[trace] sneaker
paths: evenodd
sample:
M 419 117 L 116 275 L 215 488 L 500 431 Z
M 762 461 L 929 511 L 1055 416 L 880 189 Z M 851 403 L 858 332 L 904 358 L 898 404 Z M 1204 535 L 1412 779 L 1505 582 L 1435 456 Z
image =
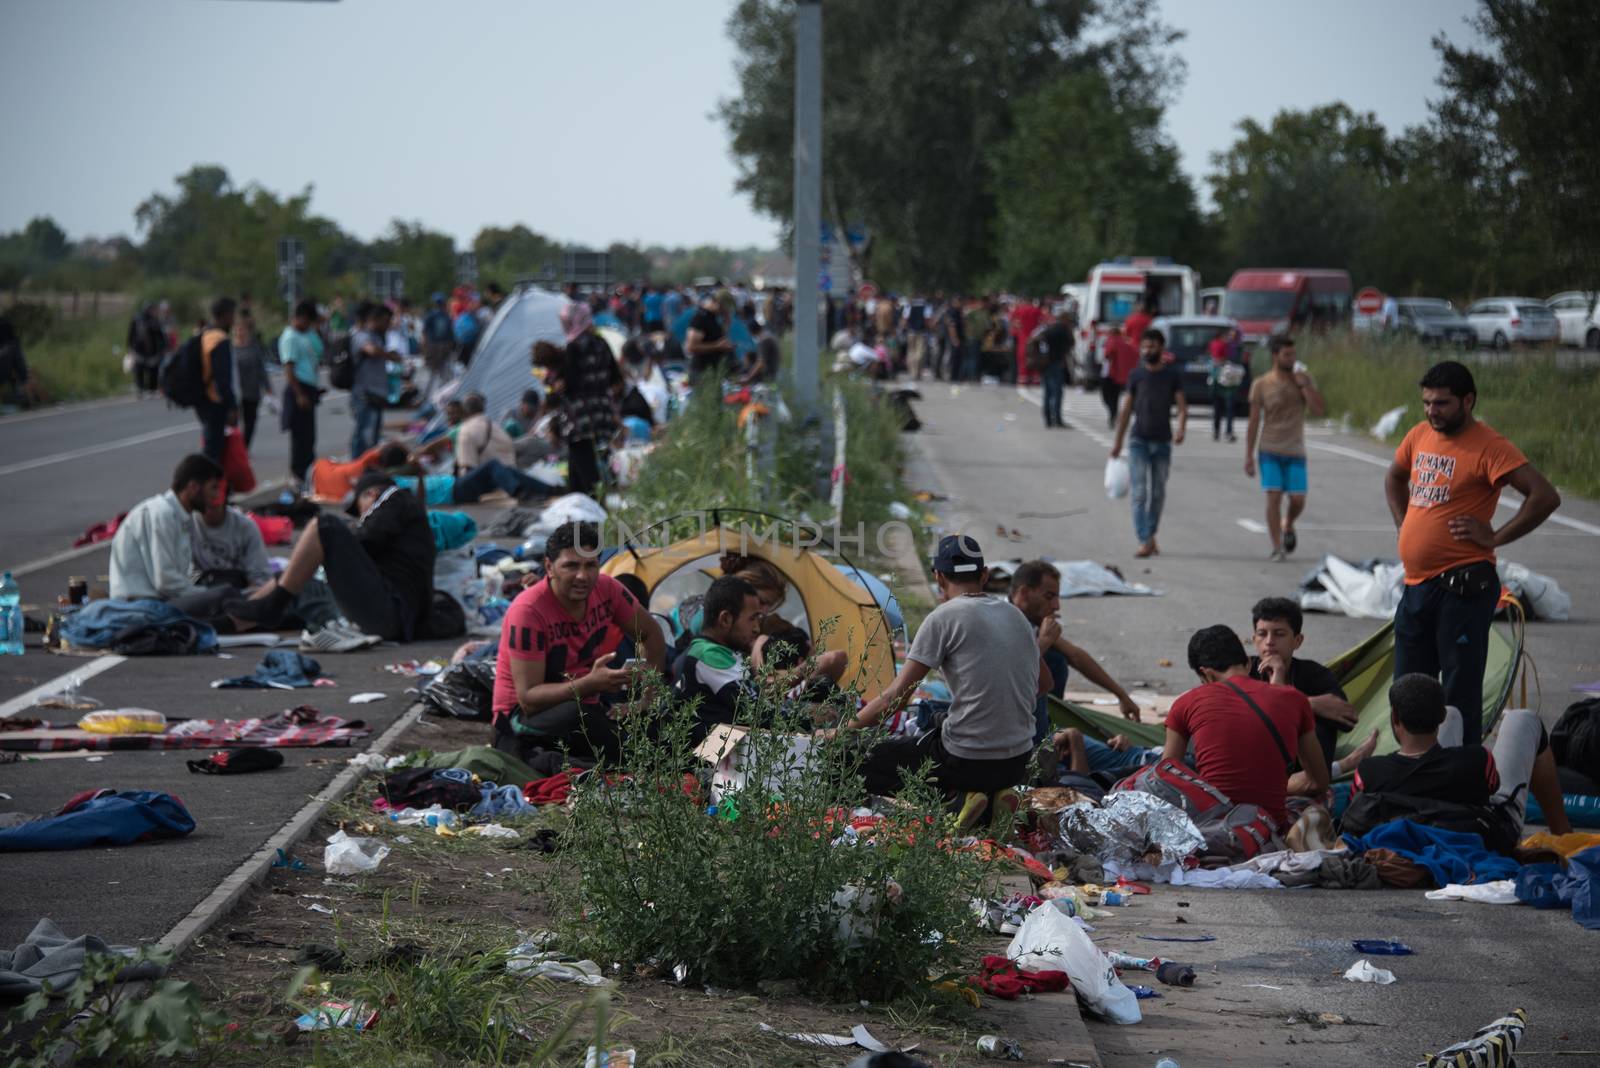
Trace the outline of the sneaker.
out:
M 1287 559 L 1286 555 L 1283 550 L 1274 548 L 1269 555 L 1269 560 L 1276 562 L 1281 562 Z
M 304 652 L 331 653 L 341 653 L 352 652 L 366 647 L 369 643 L 365 640 L 365 636 L 359 636 L 343 631 L 333 622 L 316 631 L 302 631 L 299 643 L 299 649 Z
M 1283 532 L 1283 549 L 1286 554 L 1294 552 L 1297 546 L 1297 534 L 1291 527 Z
M 340 617 L 332 622 L 341 633 L 363 643 L 360 647 L 373 647 L 381 644 L 383 640 L 380 636 L 369 634 L 344 617 Z

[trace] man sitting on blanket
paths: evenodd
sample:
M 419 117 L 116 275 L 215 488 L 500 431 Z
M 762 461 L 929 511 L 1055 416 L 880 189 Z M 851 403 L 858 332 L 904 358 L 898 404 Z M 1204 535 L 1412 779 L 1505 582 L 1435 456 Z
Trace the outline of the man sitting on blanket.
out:
M 1361 760 L 1354 779 L 1355 796 L 1381 794 L 1440 801 L 1479 810 L 1504 809 L 1520 837 L 1529 791 L 1540 801 L 1551 834 L 1567 834 L 1572 830 L 1564 809 L 1556 765 L 1546 730 L 1536 713 L 1525 709 L 1507 709 L 1500 715 L 1493 752 L 1480 745 L 1462 745 L 1463 727 L 1460 712 L 1446 705 L 1444 689 L 1434 677 L 1412 673 L 1396 680 L 1390 688 L 1391 728 L 1399 746 L 1398 752 Z
M 199 453 L 186 456 L 175 469 L 170 489 L 135 506 L 121 522 L 113 538 L 110 557 L 110 594 L 116 599 L 154 599 L 164 601 L 190 616 L 207 621 L 219 618 L 224 602 L 238 595 L 237 587 L 218 581 L 201 584 L 194 574 L 194 515 L 223 495 L 223 473 L 217 462 Z

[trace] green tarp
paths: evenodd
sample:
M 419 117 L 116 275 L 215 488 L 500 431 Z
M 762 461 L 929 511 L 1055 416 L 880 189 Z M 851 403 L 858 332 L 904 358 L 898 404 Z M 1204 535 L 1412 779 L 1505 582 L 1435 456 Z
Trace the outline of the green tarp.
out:
M 1391 624 L 1387 624 L 1355 647 L 1327 663 L 1361 717 L 1355 728 L 1341 736 L 1340 756 L 1377 729 L 1379 735 L 1377 753 L 1393 752 L 1397 745 L 1389 729 L 1388 689 L 1393 680 L 1394 644 Z M 1513 625 L 1498 625 L 1491 628 L 1482 713 L 1485 736 L 1491 730 L 1512 691 L 1521 652 L 1521 630 Z M 1118 733 L 1141 746 L 1162 746 L 1166 732 L 1160 724 L 1128 722 L 1119 715 L 1051 698 L 1051 718 L 1058 727 L 1077 727 L 1090 737 L 1103 741 Z

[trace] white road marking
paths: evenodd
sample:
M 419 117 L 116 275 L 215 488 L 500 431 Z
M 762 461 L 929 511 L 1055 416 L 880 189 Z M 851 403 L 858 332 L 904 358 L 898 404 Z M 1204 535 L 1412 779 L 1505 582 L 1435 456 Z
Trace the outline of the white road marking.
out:
M 68 688 L 75 679 L 81 682 L 100 674 L 123 662 L 126 658 L 119 655 L 106 654 L 87 661 L 53 680 L 42 684 L 0 705 L 0 717 L 9 716 L 32 707 L 39 700 L 56 694 Z
M 181 426 L 171 427 L 79 449 L 0 467 L 0 477 L 140 444 L 183 433 L 198 434 L 200 429 L 198 423 L 190 422 Z
M 0 417 L 0 429 L 8 426 L 61 415 L 69 415 L 89 410 L 138 403 L 141 399 L 134 396 L 123 396 L 115 398 L 74 404 L 59 405 L 44 410 Z
M 1299 531 L 1309 531 L 1355 533 L 1394 533 L 1393 524 L 1379 525 L 1351 525 L 1298 522 L 1295 529 Z M 1239 527 L 1256 534 L 1266 534 L 1268 530 L 1264 521 L 1255 519 L 1239 518 L 1235 521 Z
M 1075 403 L 1068 403 L 1064 396 L 1063 403 L 1063 422 L 1068 428 L 1079 432 L 1101 447 L 1109 450 L 1113 441 L 1102 432 L 1095 430 L 1069 417 L 1082 414 Z M 1031 387 L 1017 386 L 1016 393 L 1025 400 L 1042 408 L 1042 389 Z

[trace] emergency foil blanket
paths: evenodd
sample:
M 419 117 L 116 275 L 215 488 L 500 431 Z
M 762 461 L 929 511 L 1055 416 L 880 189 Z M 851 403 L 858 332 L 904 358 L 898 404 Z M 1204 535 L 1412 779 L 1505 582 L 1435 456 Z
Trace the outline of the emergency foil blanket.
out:
M 1102 807 L 1080 802 L 1063 810 L 1060 819 L 1061 837 L 1077 852 L 1095 856 L 1103 862 L 1115 860 L 1120 863 L 1147 861 L 1154 864 L 1180 863 L 1203 847 L 1204 839 L 1192 820 L 1179 809 L 1149 794 L 1129 791 L 1108 794 Z

